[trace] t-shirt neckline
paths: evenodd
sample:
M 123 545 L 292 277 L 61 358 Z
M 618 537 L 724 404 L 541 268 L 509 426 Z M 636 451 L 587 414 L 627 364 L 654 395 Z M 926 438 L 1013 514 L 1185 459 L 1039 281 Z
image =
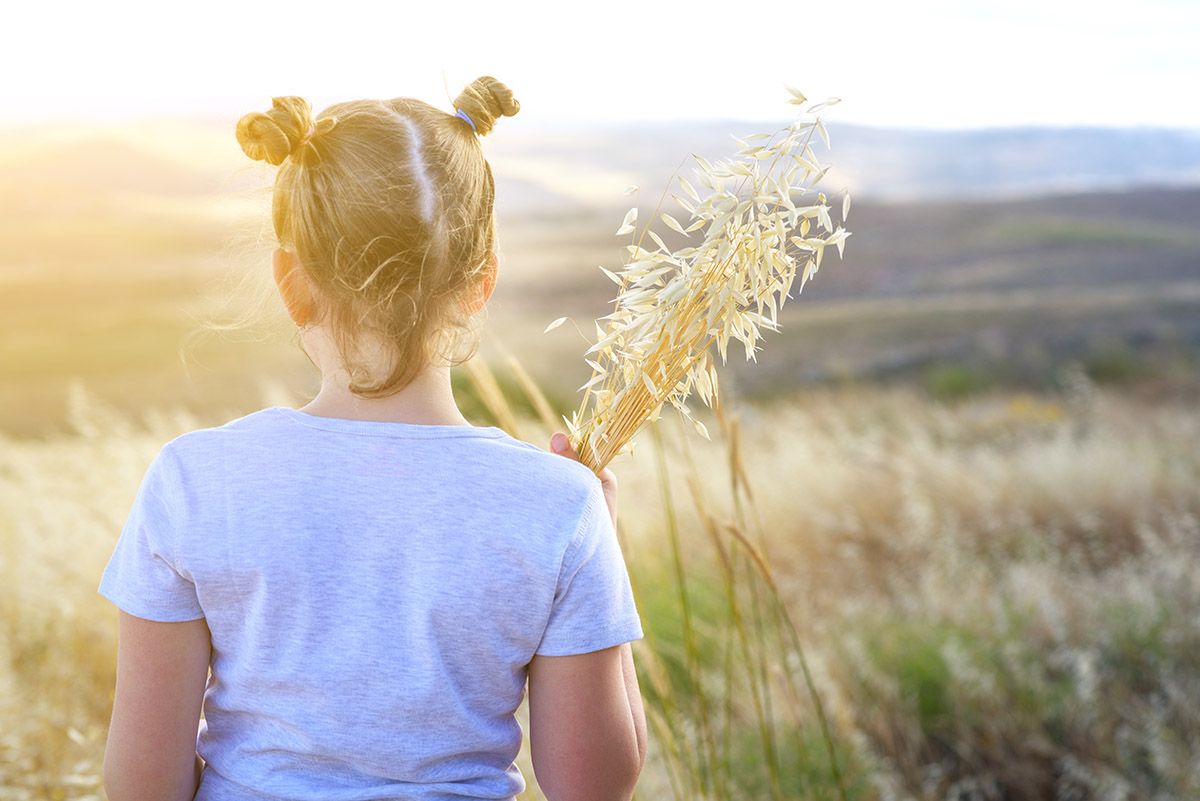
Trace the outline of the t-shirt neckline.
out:
M 319 416 L 290 407 L 282 406 L 273 406 L 267 409 L 306 427 L 362 435 L 407 438 L 477 437 L 494 438 L 505 436 L 506 432 L 495 426 L 478 426 L 462 424 L 422 424 L 393 421 L 379 421 Z

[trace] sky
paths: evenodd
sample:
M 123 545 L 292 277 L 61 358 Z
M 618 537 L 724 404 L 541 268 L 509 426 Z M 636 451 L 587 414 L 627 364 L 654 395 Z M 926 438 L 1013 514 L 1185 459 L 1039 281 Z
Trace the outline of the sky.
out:
M 836 96 L 841 102 L 823 114 L 826 119 L 870 125 L 946 129 L 1023 125 L 1167 126 L 1200 129 L 1200 104 L 1187 100 L 1200 82 L 1200 59 L 1194 41 L 1200 30 L 1200 0 L 1010 0 L 987 3 L 968 0 L 831 0 L 827 2 L 672 2 L 609 0 L 589 4 L 505 1 L 261 3 L 220 0 L 192 3 L 111 0 L 103 3 L 10 3 L 0 41 L 0 126 L 55 120 L 100 120 L 171 116 L 235 116 L 269 107 L 272 95 L 299 94 L 317 107 L 359 97 L 413 96 L 452 111 L 452 98 L 477 75 L 493 75 L 513 88 L 526 116 L 545 125 L 714 118 L 758 121 L 793 116 L 784 85 L 793 85 L 814 101 Z

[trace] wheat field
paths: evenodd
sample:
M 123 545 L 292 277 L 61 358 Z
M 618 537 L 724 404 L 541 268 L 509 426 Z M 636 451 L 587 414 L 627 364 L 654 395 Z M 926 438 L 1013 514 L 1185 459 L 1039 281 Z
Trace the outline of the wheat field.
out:
M 1183 403 L 1135 401 L 1078 377 L 1055 396 L 1000 392 L 944 404 L 903 388 L 820 389 L 795 393 L 768 404 L 735 404 L 708 418 L 710 443 L 666 415 L 611 466 L 621 480 L 621 538 L 648 636 L 634 647 L 651 727 L 651 752 L 637 798 L 949 799 L 1189 799 L 1200 791 L 1200 512 L 1200 411 Z M 159 446 L 173 436 L 250 410 L 151 410 L 138 417 L 116 410 L 77 382 L 70 386 L 67 429 L 38 439 L 0 438 L 0 799 L 96 799 L 114 678 L 116 612 L 94 589 L 144 470 Z M 491 421 L 544 448 L 551 429 L 502 389 L 505 368 L 471 364 L 470 385 Z M 780 604 L 795 625 L 796 641 L 784 636 L 753 554 L 768 564 Z M 830 728 L 827 743 L 800 675 L 801 654 Z M 526 748 L 518 759 L 530 787 L 522 798 L 539 799 Z M 267 388 L 262 405 L 300 400 Z M 842 785 L 831 774 L 830 744 Z

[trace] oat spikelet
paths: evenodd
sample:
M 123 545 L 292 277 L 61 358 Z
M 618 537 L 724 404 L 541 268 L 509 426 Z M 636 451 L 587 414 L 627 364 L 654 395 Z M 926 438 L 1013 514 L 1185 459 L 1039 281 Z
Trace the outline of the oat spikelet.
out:
M 597 340 L 584 355 L 594 374 L 579 390 L 585 393 L 579 409 L 563 421 L 581 461 L 598 472 L 614 457 L 632 449 L 634 436 L 644 424 L 658 419 L 664 403 L 669 403 L 708 439 L 704 424 L 693 418 L 686 402 L 693 389 L 711 409 L 719 392 L 713 344 L 726 364 L 729 339 L 741 341 L 747 360 L 754 360 L 761 329 L 778 331 L 777 316 L 798 274 L 801 290 L 820 267 L 826 246 L 836 245 L 840 257 L 850 232 L 833 224 L 824 192 L 805 202 L 804 197 L 827 173 L 811 147 L 814 132 L 829 147 L 828 132 L 815 110 L 838 102 L 834 97 L 807 109 L 799 119 L 773 134 L 756 134 L 735 140 L 739 148 L 733 157 L 712 163 L 695 155 L 695 185 L 681 177 L 672 182 L 672 197 L 686 215 L 686 221 L 664 211 L 638 231 L 638 207 L 627 212 L 616 234 L 633 236 L 619 273 L 600 267 L 619 288 L 614 311 L 596 321 Z M 659 221 L 685 244 L 672 251 L 651 225 Z M 792 104 L 805 99 L 797 90 L 790 90 Z M 843 199 L 843 215 L 850 201 Z

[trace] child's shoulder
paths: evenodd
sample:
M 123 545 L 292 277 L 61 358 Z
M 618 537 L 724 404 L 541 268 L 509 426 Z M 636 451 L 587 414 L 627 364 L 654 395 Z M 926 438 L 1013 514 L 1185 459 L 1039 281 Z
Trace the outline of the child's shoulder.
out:
M 599 485 L 600 479 L 592 470 L 578 461 L 559 455 L 520 439 L 507 434 L 493 441 L 502 446 L 508 446 L 517 452 L 515 456 L 525 463 L 525 467 L 577 486 L 582 491 L 589 489 L 588 484 L 593 483 Z
M 265 408 L 241 416 L 218 425 L 197 428 L 178 434 L 165 444 L 164 449 L 180 453 L 215 447 L 219 449 L 228 447 L 238 440 L 244 440 L 250 434 L 258 434 L 269 428 L 275 427 L 270 408 Z

